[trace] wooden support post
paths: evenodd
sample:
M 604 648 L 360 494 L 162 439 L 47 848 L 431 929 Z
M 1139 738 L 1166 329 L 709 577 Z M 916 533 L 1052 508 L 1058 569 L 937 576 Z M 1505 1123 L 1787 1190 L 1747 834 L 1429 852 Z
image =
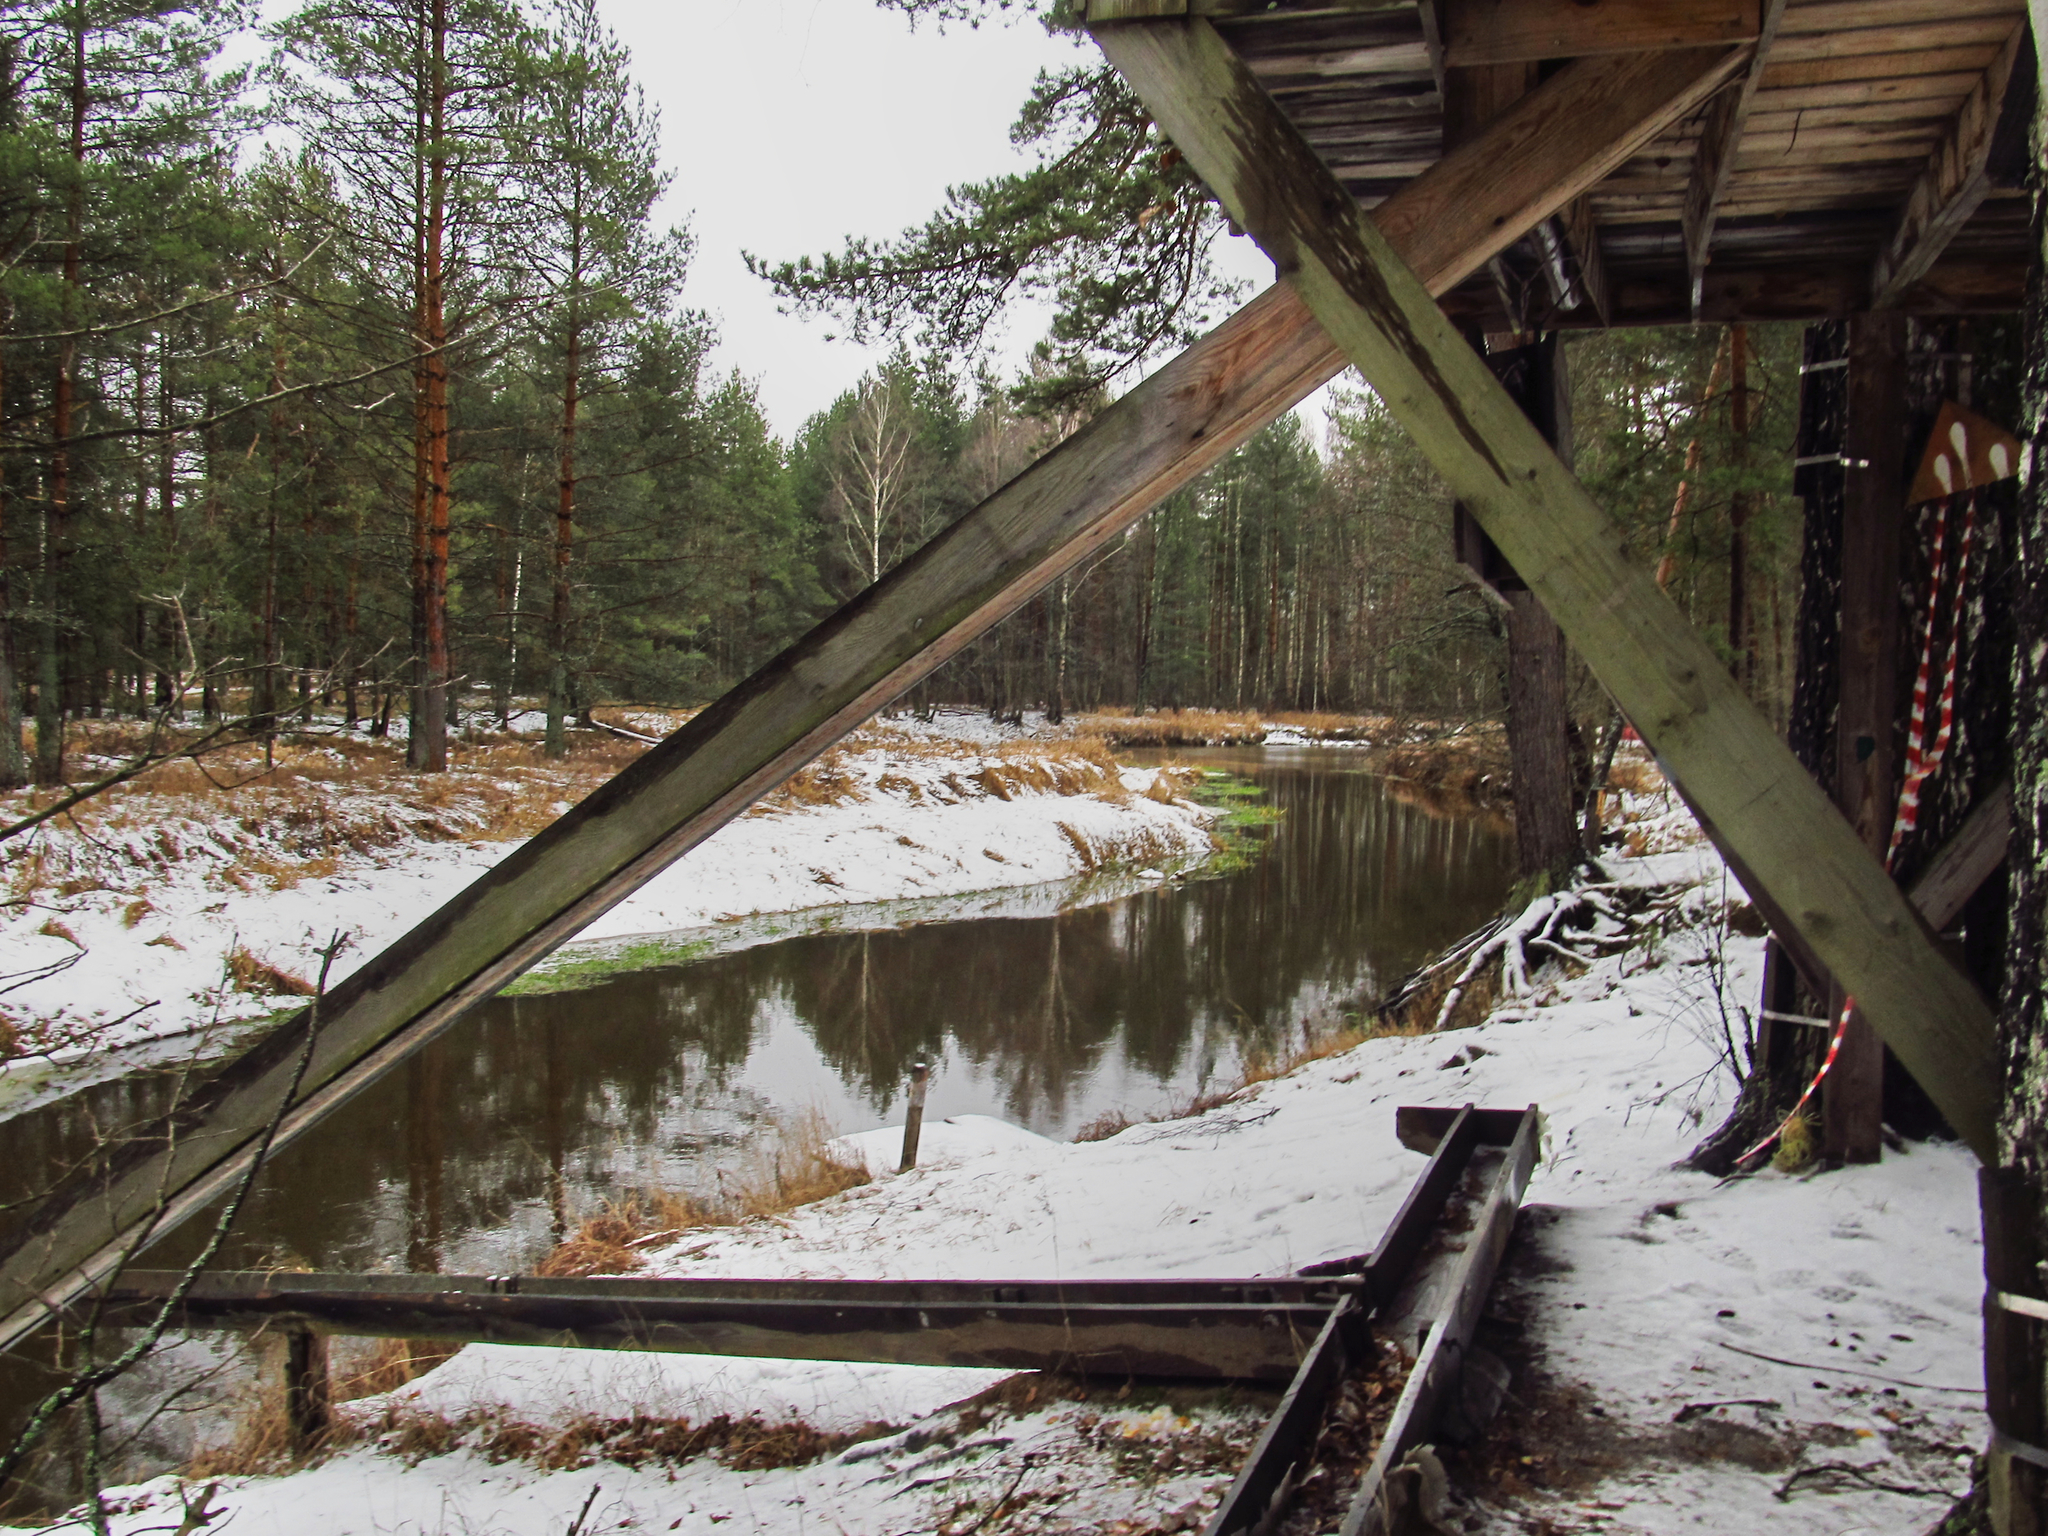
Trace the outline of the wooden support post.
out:
M 1845 477 L 1835 798 L 1860 840 L 1880 859 L 1888 842 L 1897 796 L 1894 741 L 1900 625 L 1899 562 L 1905 521 L 1904 320 L 1892 315 L 1863 315 L 1850 321 L 1847 416 L 1842 449 Z M 1884 1046 L 1860 1010 L 1853 1010 L 1844 1030 L 1840 1051 L 1822 1087 L 1822 1154 L 1832 1162 L 1875 1162 L 1882 1156 Z M 1838 981 L 1830 1010 L 1839 1015 L 1844 995 Z
M 1325 167 L 1208 22 L 1192 19 L 1101 27 L 1096 38 L 1173 142 L 1268 254 L 1538 596 L 1666 766 L 1836 977 L 1855 992 L 1870 1018 L 1963 1138 L 1986 1159 L 1993 1149 L 1997 1081 L 1991 1012 L 1973 984 L 1948 962 L 1898 888 L 1728 675 L 1718 657 L 1625 549 L 1621 532 L 1562 465 L 1378 230 Z M 1558 120 L 1550 133 L 1568 139 L 1576 125 Z
M 928 1061 L 920 1058 L 912 1067 L 911 1083 L 898 1172 L 908 1172 L 916 1166 L 926 1094 L 930 1069 Z
M 1979 1173 L 1985 1279 L 1984 1336 L 1986 1411 L 1993 1431 L 1987 1479 L 1992 1530 L 1999 1536 L 2048 1536 L 2048 1468 L 2031 1460 L 2048 1448 L 2048 1411 L 2044 1411 L 2042 1384 L 2048 1377 L 2048 1321 L 2017 1308 L 2004 1298 L 2016 1297 L 2048 1308 L 2048 1289 L 2042 1278 L 2044 1214 L 2020 1169 L 1984 1168 Z
M 1062 575 L 1108 545 L 1159 500 L 1189 482 L 1340 371 L 1347 361 L 1291 287 L 1277 285 L 1129 394 L 332 990 L 321 1004 L 319 1028 L 297 1100 L 285 1103 L 313 1027 L 306 1013 L 285 1024 L 50 1197 L 0 1242 L 0 1348 L 8 1347 L 118 1267 L 143 1233 L 166 1231 L 234 1186 L 272 1122 L 280 1148 L 576 933 Z M 1710 49 L 1675 55 L 1626 55 L 1573 62 L 1473 141 L 1397 192 L 1379 210 L 1384 229 L 1425 283 L 1446 292 L 1691 111 L 1738 65 L 1739 51 Z
M 297 1326 L 286 1331 L 285 1405 L 292 1450 L 295 1455 L 307 1455 L 323 1446 L 332 1427 L 332 1416 L 328 1340 L 309 1327 Z

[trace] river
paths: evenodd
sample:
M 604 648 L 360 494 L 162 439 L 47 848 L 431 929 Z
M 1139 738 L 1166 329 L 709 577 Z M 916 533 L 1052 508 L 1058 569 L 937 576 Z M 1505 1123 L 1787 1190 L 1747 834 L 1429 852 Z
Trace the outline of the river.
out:
M 1493 819 L 1438 810 L 1364 769 L 1353 751 L 1224 748 L 1175 755 L 1255 781 L 1279 818 L 1252 834 L 1266 846 L 1231 872 L 1168 881 L 1045 916 L 1043 901 L 994 902 L 994 915 L 869 932 L 807 933 L 669 968 L 626 972 L 574 990 L 498 998 L 304 1136 L 263 1171 L 221 1262 L 226 1265 L 501 1273 L 529 1268 L 584 1214 L 634 1188 L 703 1189 L 751 1141 L 789 1116 L 815 1112 L 841 1131 L 900 1121 L 910 1063 L 922 1056 L 934 1063 L 926 1118 L 988 1114 L 1064 1139 L 1105 1113 L 1153 1116 L 1239 1071 L 1243 1054 L 1327 1029 L 1499 907 L 1512 878 L 1512 837 Z M 0 1175 L 10 1201 L 89 1145 L 98 1128 L 130 1122 L 163 1106 L 170 1080 L 151 1073 L 106 1083 L 0 1125 Z M 175 1263 L 212 1223 L 200 1218 L 162 1242 L 146 1263 Z M 28 1382 L 0 1368 L 0 1415 L 12 1419 Z

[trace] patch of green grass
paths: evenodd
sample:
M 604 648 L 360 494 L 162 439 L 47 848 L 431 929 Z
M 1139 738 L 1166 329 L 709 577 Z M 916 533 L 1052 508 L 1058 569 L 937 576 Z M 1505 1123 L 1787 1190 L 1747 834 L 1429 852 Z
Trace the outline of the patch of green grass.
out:
M 715 947 L 709 939 L 682 940 L 655 938 L 585 954 L 575 954 L 548 962 L 543 969 L 528 973 L 502 989 L 501 996 L 536 995 L 589 987 L 622 973 L 659 967 L 673 967 L 691 963 L 711 953 Z
M 1190 797 L 1204 806 L 1227 808 L 1210 829 L 1216 844 L 1216 854 L 1202 867 L 1201 875 L 1221 875 L 1235 872 L 1249 866 L 1263 853 L 1266 843 L 1257 831 L 1278 822 L 1284 813 L 1277 807 L 1263 801 L 1267 791 L 1257 783 L 1227 774 L 1211 773 L 1190 791 Z

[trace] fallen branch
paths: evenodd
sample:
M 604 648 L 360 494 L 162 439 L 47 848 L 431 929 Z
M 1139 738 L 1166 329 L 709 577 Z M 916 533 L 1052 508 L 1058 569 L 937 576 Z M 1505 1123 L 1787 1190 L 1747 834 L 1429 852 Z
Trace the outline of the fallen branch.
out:
M 1876 1380 L 1899 1386 L 1950 1393 L 1981 1394 L 1985 1391 L 1983 1387 L 1953 1386 L 1925 1383 L 1837 1365 L 1811 1363 L 1776 1357 L 1721 1341 L 1715 1341 L 1720 1348 L 1755 1359 L 1799 1369 L 1849 1375 Z

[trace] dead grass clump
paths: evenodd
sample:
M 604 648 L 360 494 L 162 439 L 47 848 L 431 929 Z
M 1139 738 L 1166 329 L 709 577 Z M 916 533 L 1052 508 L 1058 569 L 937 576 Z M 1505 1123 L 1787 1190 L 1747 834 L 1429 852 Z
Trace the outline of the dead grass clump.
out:
M 86 948 L 68 926 L 55 917 L 50 917 L 36 930 L 39 934 L 64 940 L 81 949 Z
M 1142 1121 L 1121 1107 L 1102 1112 L 1079 1129 L 1072 1139 L 1077 1143 L 1105 1140 Z
M 1054 824 L 1074 851 L 1084 874 L 1093 873 L 1102 861 L 1100 853 L 1092 842 L 1072 824 L 1065 821 L 1059 821 Z
M 369 1351 L 333 1373 L 332 1397 L 335 1402 L 353 1401 L 398 1390 L 462 1351 L 462 1343 L 428 1339 L 384 1338 L 375 1340 Z
M 751 1160 L 732 1170 L 719 1170 L 716 1195 L 706 1196 L 664 1191 L 640 1191 L 606 1203 L 538 1265 L 534 1273 L 555 1278 L 630 1272 L 644 1266 L 641 1251 L 696 1229 L 737 1225 L 811 1204 L 873 1182 L 864 1164 L 850 1161 L 833 1150 L 831 1127 L 816 1110 L 782 1124 L 775 1135 L 754 1150 Z
M 1609 788 L 1640 795 L 1662 792 L 1667 782 L 1650 759 L 1618 757 L 1611 767 L 1608 779 Z
M 226 967 L 231 984 L 236 990 L 256 995 L 289 996 L 311 996 L 316 990 L 311 983 L 262 959 L 238 943 L 229 952 L 226 958 Z
M 1772 1160 L 1772 1166 L 1782 1172 L 1797 1173 L 1812 1164 L 1818 1154 L 1819 1144 L 1815 1122 L 1804 1109 L 1794 1112 L 1782 1126 L 1778 1146 Z
M 1182 747 L 1257 744 L 1266 734 L 1265 722 L 1256 713 L 1172 709 L 1138 715 L 1104 710 L 1071 719 L 1076 736 L 1101 738 L 1110 745 L 1125 747 Z
M 1510 774 L 1504 738 L 1495 733 L 1474 732 L 1427 741 L 1402 743 L 1372 752 L 1373 766 L 1382 773 L 1440 797 L 1447 809 L 1461 803 L 1486 807 L 1506 804 L 1510 793 Z
M 238 1416 L 227 1440 L 199 1450 L 184 1469 L 184 1476 L 195 1481 L 225 1477 L 248 1476 L 279 1469 L 294 1459 L 289 1424 L 280 1392 L 265 1392 Z
M 634 1469 L 651 1463 L 675 1465 L 709 1454 L 734 1471 L 765 1471 L 809 1464 L 857 1442 L 892 1432 L 896 1426 L 874 1422 L 853 1433 L 824 1432 L 799 1420 L 771 1421 L 755 1414 L 737 1418 L 725 1414 L 703 1421 L 643 1414 L 615 1418 L 583 1413 L 553 1427 L 507 1416 L 502 1410 L 478 1409 L 455 1417 L 394 1403 L 378 1416 L 352 1427 L 351 1438 L 376 1440 L 380 1448 L 414 1463 L 468 1445 L 492 1463 L 519 1461 L 545 1471 L 575 1470 L 606 1460 Z

